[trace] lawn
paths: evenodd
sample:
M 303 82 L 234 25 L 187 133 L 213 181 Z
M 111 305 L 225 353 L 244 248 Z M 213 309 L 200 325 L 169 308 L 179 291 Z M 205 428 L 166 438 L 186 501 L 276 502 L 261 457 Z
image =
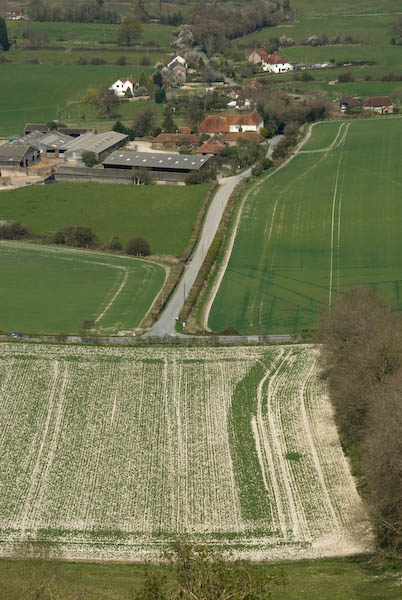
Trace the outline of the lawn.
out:
M 11 221 L 20 220 L 27 224 L 34 234 L 51 235 L 67 225 L 79 225 L 90 226 L 102 242 L 107 243 L 114 235 L 118 235 L 124 245 L 129 238 L 139 235 L 145 236 L 149 240 L 152 254 L 180 255 L 187 246 L 196 217 L 208 188 L 208 184 L 182 187 L 166 186 L 136 186 L 75 183 L 58 183 L 53 185 L 35 186 L 0 193 L 0 219 Z
M 326 559 L 285 563 L 279 565 L 263 564 L 253 566 L 251 571 L 262 572 L 267 576 L 285 574 L 286 586 L 272 586 L 272 600 L 399 600 L 401 571 L 400 567 L 392 568 L 375 568 L 369 560 L 364 558 L 343 559 Z M 81 591 L 85 599 L 85 592 L 94 600 L 125 600 L 131 591 L 139 589 L 144 579 L 146 567 L 141 564 L 126 564 L 69 562 L 25 563 L 19 560 L 2 559 L 0 563 L 0 583 L 3 600 L 20 600 L 26 587 L 26 582 L 31 576 L 57 580 L 63 591 L 76 592 Z M 165 567 L 159 566 L 156 571 L 171 578 Z
M 285 167 L 261 184 L 246 200 L 229 263 L 209 316 L 209 325 L 216 331 L 232 326 L 242 333 L 296 333 L 314 326 L 319 312 L 348 284 L 366 284 L 384 295 L 394 310 L 402 310 L 400 257 L 401 249 L 400 226 L 402 220 L 400 155 L 402 147 L 402 120 L 394 118 L 338 124 L 343 129 L 335 147 L 329 152 L 301 153 Z M 334 135 L 334 123 L 313 127 L 311 149 L 328 144 L 329 136 L 324 135 L 326 127 Z
M 107 254 L 67 249 L 60 249 L 10 242 L 0 242 L 0 277 L 1 281 L 0 304 L 0 329 L 4 331 L 18 330 L 25 333 L 77 333 L 81 321 L 88 318 L 97 320 L 96 326 L 105 332 L 114 333 L 118 330 L 129 330 L 139 326 L 165 279 L 165 270 L 154 263 L 127 257 L 112 256 Z
M 4 433 L 0 439 L 2 493 L 0 497 L 0 555 L 11 551 L 30 537 L 47 541 L 67 559 L 140 560 L 159 558 L 162 547 L 181 534 L 233 551 L 235 556 L 257 560 L 304 559 L 326 556 L 347 556 L 372 550 L 366 513 L 341 448 L 325 386 L 319 377 L 317 349 L 310 346 L 212 348 L 122 347 L 91 347 L 28 343 L 0 343 L 0 382 L 3 398 L 0 410 Z M 69 306 L 61 300 L 60 308 Z

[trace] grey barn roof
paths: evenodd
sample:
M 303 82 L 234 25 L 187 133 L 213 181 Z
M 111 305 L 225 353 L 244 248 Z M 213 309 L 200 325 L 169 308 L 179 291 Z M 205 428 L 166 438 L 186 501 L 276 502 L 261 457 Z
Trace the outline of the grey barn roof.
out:
M 14 162 L 20 162 L 25 156 L 31 147 L 29 144 L 25 144 L 19 143 L 13 142 L 15 143 L 10 143 L 0 146 L 0 161 L 5 162 L 5 161 Z
M 100 154 L 116 144 L 128 140 L 128 135 L 113 131 L 109 131 L 95 135 L 93 132 L 88 132 L 77 138 L 72 138 L 67 147 L 68 152 L 73 151 L 77 152 L 84 151 L 92 151 L 98 154 Z
M 183 169 L 190 170 L 199 170 L 211 157 L 211 155 L 201 156 L 202 155 L 172 154 L 168 153 L 130 152 L 115 151 L 102 162 L 103 166 L 115 166 L 134 167 L 138 168 L 142 167 L 175 170 Z

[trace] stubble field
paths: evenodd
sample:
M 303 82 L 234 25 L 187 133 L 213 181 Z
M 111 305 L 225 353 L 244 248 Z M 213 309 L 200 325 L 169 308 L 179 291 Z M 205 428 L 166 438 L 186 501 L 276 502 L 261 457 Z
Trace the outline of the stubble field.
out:
M 23 538 L 37 537 L 59 543 L 60 555 L 69 558 L 138 560 L 156 557 L 164 543 L 178 534 L 186 534 L 253 559 L 275 559 L 346 555 L 367 551 L 371 544 L 365 513 L 339 442 L 324 384 L 317 375 L 317 350 L 310 346 L 200 349 L 128 349 L 69 347 L 2 343 L 0 347 L 1 439 L 0 552 L 7 555 Z
M 299 154 L 285 167 L 270 177 L 251 193 L 245 202 L 229 263 L 209 315 L 209 327 L 219 331 L 227 327 L 235 327 L 240 333 L 297 333 L 314 326 L 319 312 L 331 304 L 336 294 L 348 284 L 366 284 L 385 296 L 394 310 L 402 310 L 401 287 L 402 281 L 400 268 L 402 207 L 401 203 L 402 175 L 400 167 L 402 119 L 393 118 L 339 123 L 323 123 L 312 128 L 312 136 Z

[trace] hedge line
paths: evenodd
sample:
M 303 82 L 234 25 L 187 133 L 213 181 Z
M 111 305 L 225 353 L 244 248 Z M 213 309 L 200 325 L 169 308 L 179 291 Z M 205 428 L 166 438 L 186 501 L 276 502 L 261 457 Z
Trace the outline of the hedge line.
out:
M 198 241 L 200 233 L 210 201 L 216 191 L 218 186 L 218 182 L 214 181 L 209 188 L 207 193 L 198 212 L 196 219 L 189 242 L 182 254 L 178 257 L 180 261 L 187 262 L 192 254 L 196 244 Z

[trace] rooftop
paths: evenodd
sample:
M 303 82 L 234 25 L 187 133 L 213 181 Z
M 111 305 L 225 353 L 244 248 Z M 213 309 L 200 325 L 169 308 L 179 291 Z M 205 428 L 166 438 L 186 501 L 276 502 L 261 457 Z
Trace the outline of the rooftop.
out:
M 380 97 L 370 97 L 366 98 L 364 102 L 364 106 L 369 107 L 387 106 L 391 106 L 393 103 L 391 98 L 387 96 L 382 96 Z
M 204 156 L 181 154 L 158 153 L 142 152 L 128 152 L 116 151 L 104 160 L 102 164 L 107 167 L 120 166 L 140 168 L 154 168 L 175 170 L 179 170 L 183 169 L 192 171 L 199 170 L 210 157 Z

